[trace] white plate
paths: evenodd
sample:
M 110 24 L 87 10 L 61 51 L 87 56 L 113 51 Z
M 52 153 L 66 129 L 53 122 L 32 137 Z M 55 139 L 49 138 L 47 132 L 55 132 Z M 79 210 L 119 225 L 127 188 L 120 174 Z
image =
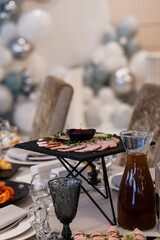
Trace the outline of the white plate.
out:
M 42 164 L 44 161 L 22 161 L 15 159 L 11 158 L 7 155 L 4 156 L 4 157 L 8 162 L 13 163 L 24 165 L 31 165 L 29 166 L 33 165 Z M 45 164 L 46 163 L 52 162 L 50 161 L 52 160 L 49 161 L 45 160 Z M 57 158 L 52 159 L 54 158 L 51 159 L 53 160 L 57 160 Z
M 12 238 L 17 236 L 23 233 L 29 229 L 30 227 L 31 229 L 31 226 L 27 218 L 26 217 L 23 221 L 22 219 L 22 223 L 21 221 L 20 224 L 15 228 L 1 234 L 0 235 L 0 240 L 3 240 L 12 239 Z
M 119 187 L 112 182 L 113 177 L 116 176 L 121 175 L 124 173 L 122 172 L 112 175 L 108 178 L 109 184 L 111 189 L 118 191 L 119 191 Z M 155 169 L 153 168 L 148 169 L 150 170 L 150 172 L 153 182 L 155 182 Z
M 35 231 L 31 226 L 28 230 L 21 234 L 17 236 L 12 238 L 12 240 L 25 240 L 35 235 Z
M 45 156 L 37 157 L 28 157 L 28 160 L 31 161 L 38 161 L 41 160 L 39 161 L 53 160 L 58 159 L 56 157 L 49 155 Z

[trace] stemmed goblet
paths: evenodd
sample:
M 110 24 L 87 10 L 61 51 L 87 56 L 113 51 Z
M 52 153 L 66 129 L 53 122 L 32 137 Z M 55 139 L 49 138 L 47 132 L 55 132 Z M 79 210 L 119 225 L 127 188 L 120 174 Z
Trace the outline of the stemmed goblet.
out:
M 55 211 L 57 217 L 63 225 L 62 235 L 64 240 L 70 240 L 71 238 L 72 233 L 70 229 L 69 225 L 75 217 L 76 216 L 79 199 L 81 185 L 81 181 L 80 179 L 72 178 L 65 178 L 61 177 L 63 178 L 56 178 L 52 180 L 50 180 L 48 184 L 49 184 L 50 191 L 53 201 L 53 203 Z

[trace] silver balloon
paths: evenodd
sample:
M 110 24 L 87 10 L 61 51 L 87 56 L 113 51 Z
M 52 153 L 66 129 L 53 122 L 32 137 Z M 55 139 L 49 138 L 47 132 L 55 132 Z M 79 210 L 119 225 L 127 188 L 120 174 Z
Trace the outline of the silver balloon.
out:
M 133 75 L 131 74 L 130 69 L 126 68 L 122 68 L 115 72 L 115 73 L 111 80 L 110 84 L 113 90 L 117 96 L 121 96 L 126 95 L 132 93 L 135 89 L 135 79 Z
M 30 53 L 31 53 L 33 49 L 33 45 L 27 40 L 22 37 L 19 37 L 15 38 L 15 39 L 11 41 L 10 48 L 14 57 L 18 59 L 26 59 Z
M 0 21 L 5 21 L 9 19 L 10 18 L 10 14 L 6 12 L 0 12 Z
M 22 89 L 24 94 L 29 96 L 30 94 L 31 96 L 32 92 L 33 94 L 36 87 L 35 83 L 33 83 L 33 77 L 27 69 L 24 69 L 21 73 L 21 75 L 23 83 Z
M 14 13 L 17 9 L 17 5 L 15 1 L 12 0 L 10 1 L 4 5 L 4 11 L 8 13 Z

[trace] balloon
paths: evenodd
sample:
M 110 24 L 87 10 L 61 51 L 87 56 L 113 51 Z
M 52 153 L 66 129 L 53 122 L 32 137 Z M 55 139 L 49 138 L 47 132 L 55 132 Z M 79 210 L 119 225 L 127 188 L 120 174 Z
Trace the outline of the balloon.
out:
M 93 54 L 93 59 L 99 59 L 99 64 L 106 69 L 107 72 L 111 73 L 121 67 L 122 67 L 126 66 L 127 62 L 127 60 L 125 56 L 122 48 L 119 44 L 120 43 L 115 42 L 111 42 L 99 47 Z
M 38 51 L 44 55 L 46 59 L 49 59 L 49 63 L 55 66 L 59 66 L 70 67 L 82 64 L 90 59 L 91 54 L 93 50 L 97 48 L 101 41 L 104 34 L 107 30 L 107 26 L 109 25 L 110 18 L 110 14 L 109 7 L 106 0 L 58 0 L 54 5 L 52 0 L 46 7 L 53 18 L 53 26 L 51 31 L 52 33 L 50 37 L 44 42 L 40 42 L 37 47 Z
M 51 31 L 52 22 L 51 17 L 48 13 L 44 11 L 39 9 L 35 9 L 24 13 L 20 16 L 18 23 L 18 33 L 21 37 L 22 36 L 30 41 L 38 41 L 42 39 L 48 35 Z
M 0 84 L 0 114 L 4 114 L 10 111 L 12 107 L 13 101 L 13 96 L 11 92 L 8 87 L 7 87 L 4 85 Z
M 34 117 L 36 109 L 36 105 L 34 101 L 29 100 L 22 103 L 17 104 L 13 113 L 13 119 L 14 123 L 18 128 L 21 132 L 25 133 L 29 133 L 31 130 Z
M 36 84 L 40 83 L 47 71 L 47 64 L 46 59 L 45 59 L 39 54 L 35 52 L 28 58 L 26 65 L 27 70 L 32 74 L 32 75 L 37 76 L 33 78 L 34 83 Z
M 130 64 L 130 68 L 133 74 L 137 77 L 145 77 L 146 73 L 146 64 L 147 52 L 145 51 L 140 51 L 136 53 L 135 53 L 131 59 Z
M 126 67 L 128 62 L 127 58 L 125 57 L 127 56 L 121 55 L 114 55 L 112 56 L 106 56 L 106 58 L 104 58 L 102 64 L 106 69 L 109 73 L 113 73 L 114 72 L 118 69 L 124 67 Z
M 115 99 L 115 95 L 113 89 L 110 87 L 103 87 L 103 88 L 99 90 L 98 95 L 98 97 L 102 103 L 103 104 L 112 104 Z
M 10 91 L 16 92 L 20 91 L 22 87 L 22 82 L 21 75 L 19 73 L 15 72 L 12 72 L 10 73 L 6 76 L 4 81 L 7 86 L 12 90 Z
M 3 7 L 5 12 L 10 13 L 14 13 L 16 11 L 17 7 L 17 5 L 15 1 L 12 0 L 8 2 L 3 6 L 5 7 Z
M 97 109 L 93 107 L 90 107 L 90 104 L 86 109 L 84 113 L 85 121 L 87 127 L 90 128 L 94 128 L 98 126 L 99 126 L 100 122 L 101 122 L 99 116 L 99 114 L 97 114 Z
M 122 37 L 132 38 L 137 33 L 138 29 L 138 23 L 134 16 L 130 15 L 128 16 L 127 16 L 123 18 L 118 22 L 117 27 L 118 36 L 119 38 Z
M 15 39 L 11 41 L 10 48 L 14 57 L 18 59 L 26 59 L 33 49 L 33 45 L 27 40 L 22 37 L 19 37 L 15 38 Z
M 131 55 L 132 54 L 140 50 L 141 46 L 138 40 L 134 39 L 133 39 L 129 41 L 128 42 L 128 43 L 126 47 L 127 52 Z
M 135 90 L 135 80 L 133 76 L 128 68 L 122 68 L 115 72 L 115 73 L 112 79 L 111 78 L 111 83 L 110 83 L 113 90 L 117 96 L 121 96 L 124 95 L 129 94 Z
M 11 39 L 15 38 L 15 37 L 17 34 L 17 29 L 16 24 L 10 21 L 6 22 L 4 22 L 1 26 L 1 35 L 5 43 L 9 43 Z
M 133 110 L 133 106 L 132 106 L 128 104 L 121 103 L 118 107 L 118 111 L 114 111 L 112 114 L 111 119 L 112 123 L 114 124 L 116 128 L 127 129 L 132 115 Z
M 10 51 L 4 46 L 0 45 L 0 66 L 7 66 L 11 63 L 12 59 L 12 55 Z

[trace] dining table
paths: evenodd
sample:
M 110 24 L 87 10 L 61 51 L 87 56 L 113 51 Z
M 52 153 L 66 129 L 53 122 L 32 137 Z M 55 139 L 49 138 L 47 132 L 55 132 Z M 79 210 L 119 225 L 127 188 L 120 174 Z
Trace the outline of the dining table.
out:
M 104 235 L 106 232 L 107 228 L 110 224 L 107 220 L 95 206 L 84 192 L 81 192 L 78 207 L 77 213 L 70 226 L 73 235 L 76 230 L 81 230 L 86 233 L 88 234 L 92 233 L 96 231 L 101 231 Z M 105 199 L 99 194 L 98 194 L 96 190 L 92 188 L 91 188 L 87 191 L 92 191 L 92 195 L 95 200 L 99 203 L 104 210 L 107 210 L 108 214 L 112 217 L 112 212 L 110 208 L 110 203 L 108 202 L 107 204 L 106 199 Z M 23 165 L 19 167 L 17 171 L 9 180 L 16 181 L 19 177 L 21 180 L 22 183 L 23 181 L 23 176 L 26 183 L 25 176 L 30 174 L 30 166 L 25 166 Z M 30 206 L 34 205 L 34 204 L 29 193 L 26 197 L 14 203 L 15 205 L 24 209 L 28 210 Z M 57 218 L 55 214 L 54 213 L 50 219 L 50 226 L 54 229 L 58 229 L 62 232 L 62 225 Z M 111 187 L 111 192 L 113 204 L 114 208 L 116 214 L 117 213 L 117 207 L 117 203 L 118 193 L 117 189 L 112 189 Z M 120 172 L 124 172 L 124 168 L 115 164 L 113 164 L 110 171 L 109 172 L 110 175 L 114 175 Z M 144 232 L 146 236 L 152 236 L 156 237 L 160 236 L 160 231 L 159 233 L 156 226 L 155 228 Z M 129 234 L 129 231 L 121 228 L 121 227 L 117 225 L 118 228 L 121 234 Z M 35 235 L 27 239 L 31 240 L 35 240 L 36 236 Z M 100 183 L 97 187 L 101 187 Z M 29 181 L 27 184 L 29 185 Z M 117 219 L 117 214 L 116 217 Z M 147 238 L 150 239 L 152 238 Z

